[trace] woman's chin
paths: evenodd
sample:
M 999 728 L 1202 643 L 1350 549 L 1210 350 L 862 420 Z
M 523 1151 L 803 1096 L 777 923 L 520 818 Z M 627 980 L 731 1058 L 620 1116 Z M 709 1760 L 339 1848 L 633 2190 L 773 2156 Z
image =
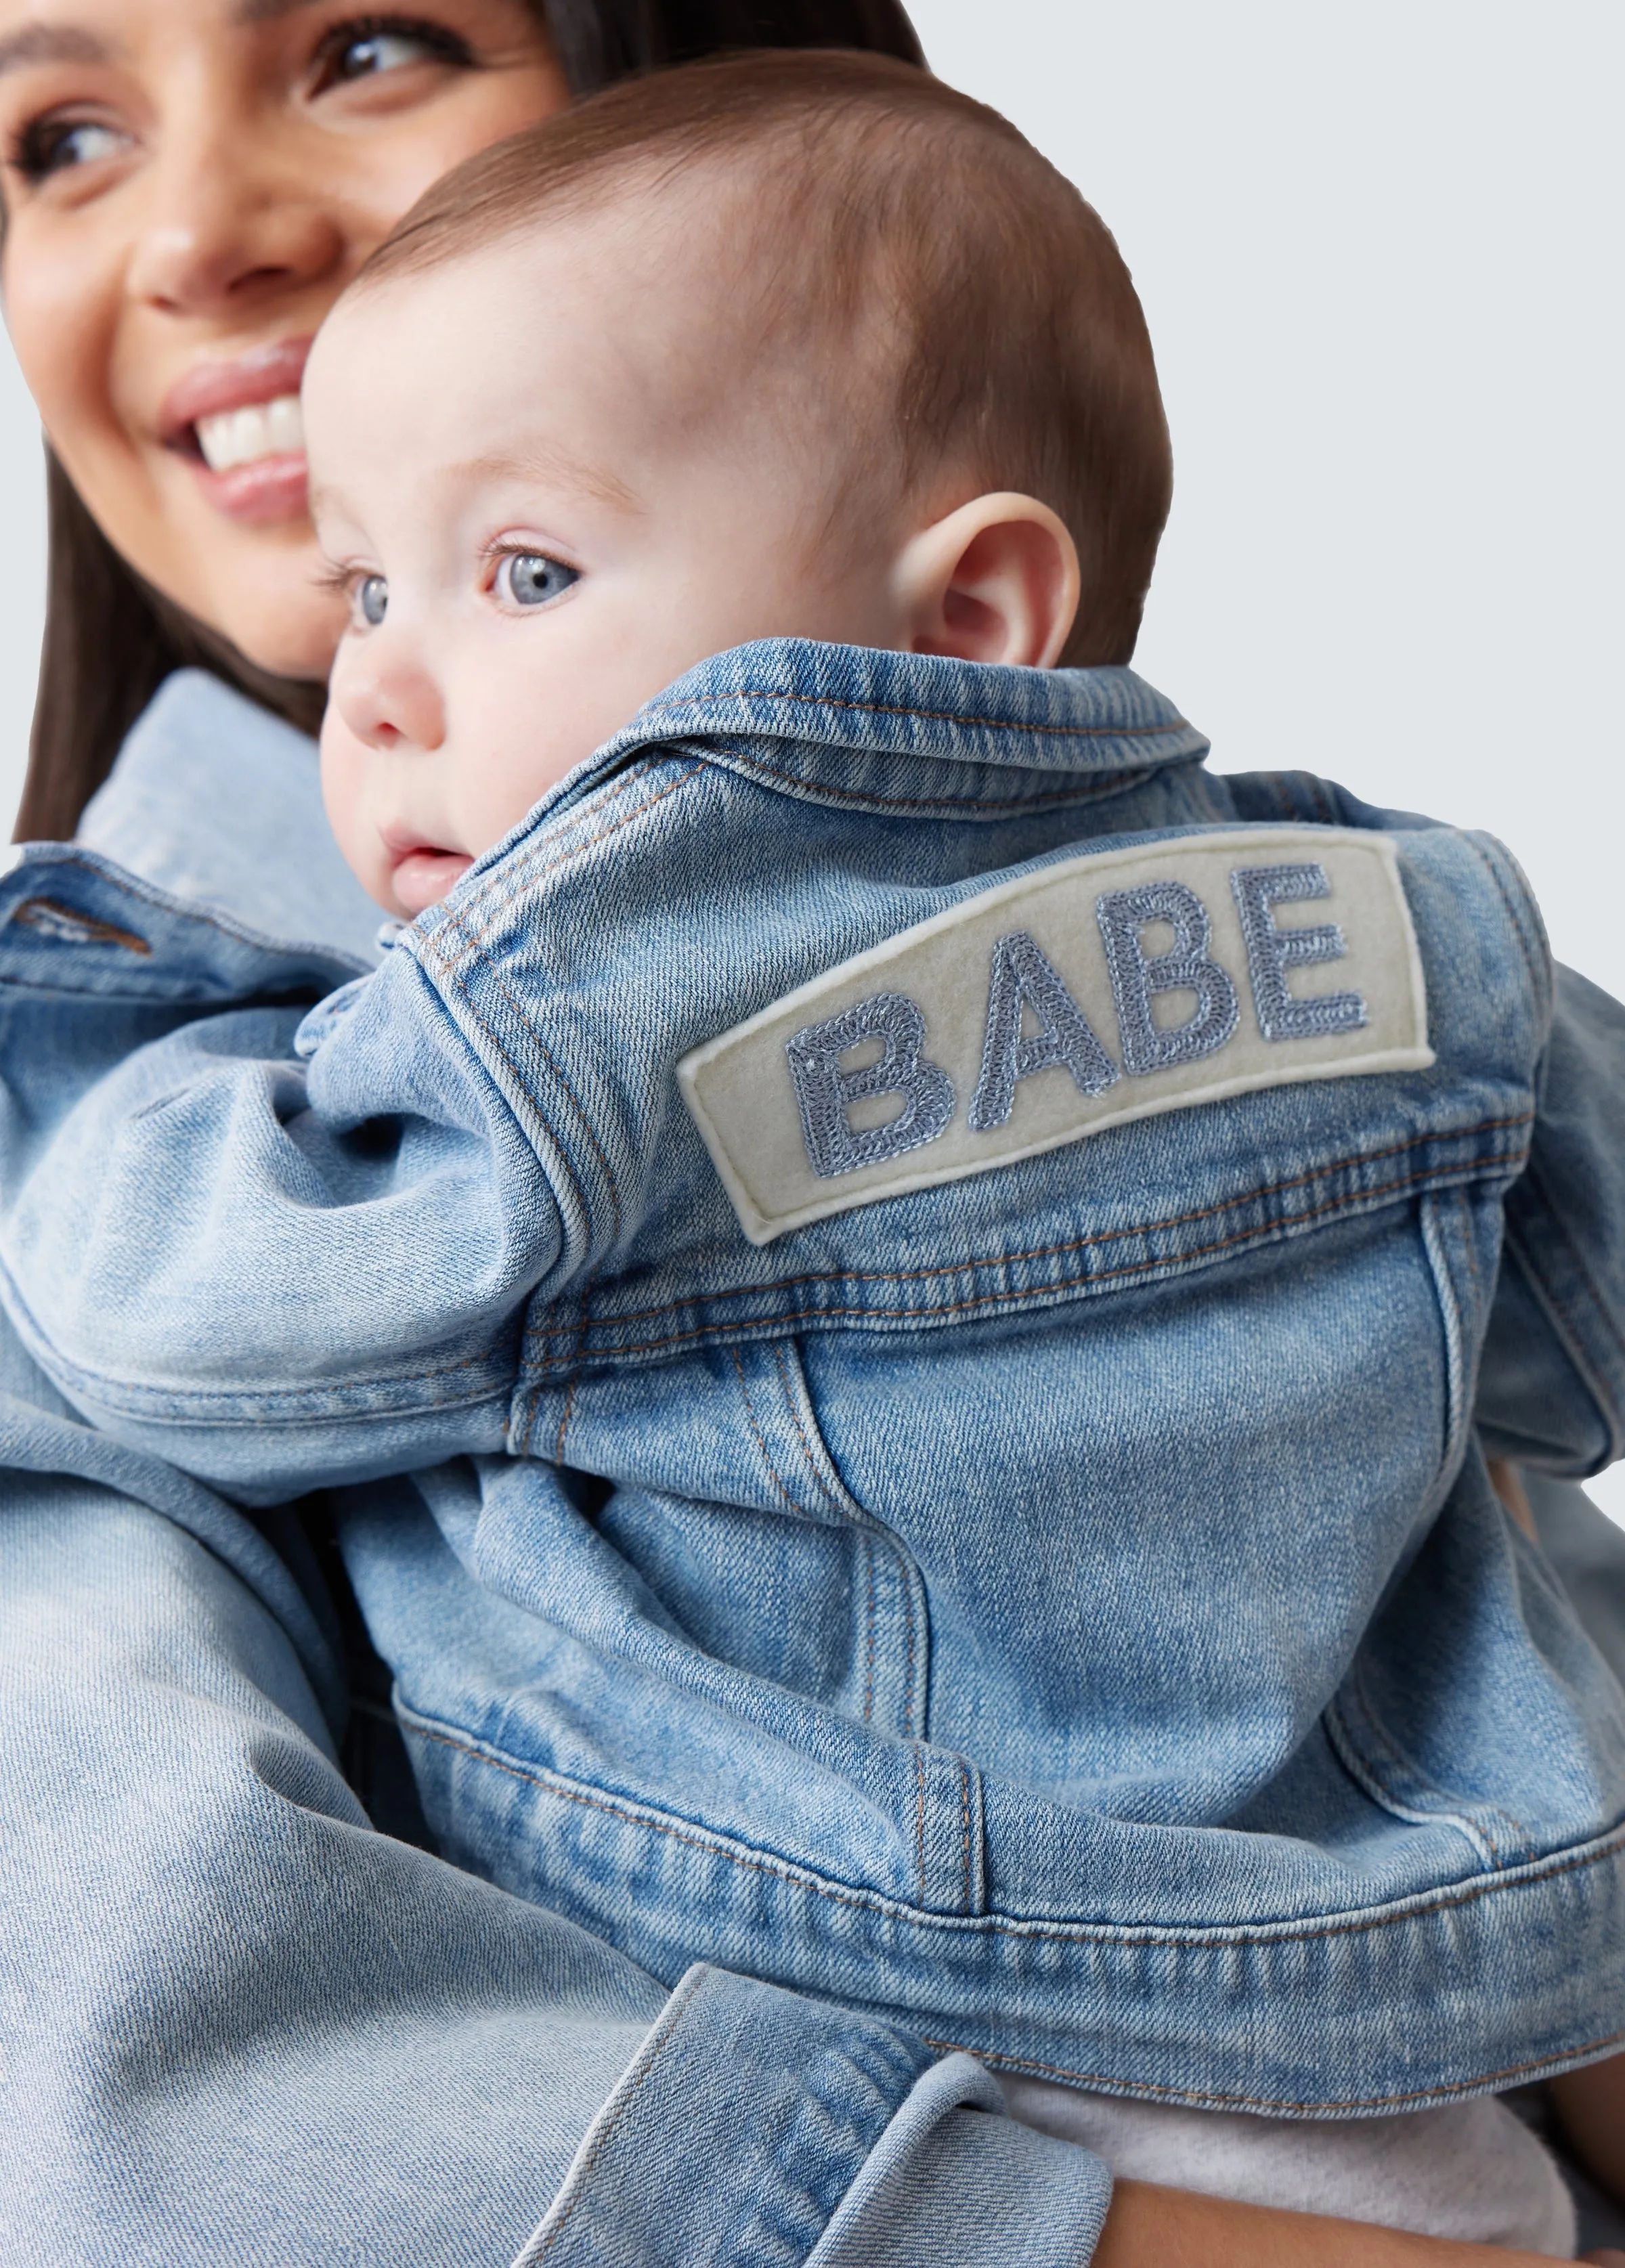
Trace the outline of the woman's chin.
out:
M 277 557 L 256 559 L 254 578 L 243 578 L 240 592 L 224 582 L 209 601 L 181 605 L 223 637 L 253 666 L 273 675 L 325 686 L 344 625 L 345 604 L 318 584 L 321 563 L 312 539 Z

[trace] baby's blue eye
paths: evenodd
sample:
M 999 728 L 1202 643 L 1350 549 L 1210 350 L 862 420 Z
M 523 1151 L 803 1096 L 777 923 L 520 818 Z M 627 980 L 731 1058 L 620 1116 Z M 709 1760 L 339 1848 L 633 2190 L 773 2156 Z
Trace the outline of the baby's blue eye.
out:
M 500 595 L 520 608 L 535 608 L 553 600 L 580 579 L 580 571 L 557 560 L 540 554 L 509 554 L 501 560 L 496 577 L 496 586 Z
M 387 615 L 388 593 L 387 579 L 380 576 L 372 575 L 363 578 L 357 590 L 357 605 L 362 619 L 370 626 L 379 626 Z

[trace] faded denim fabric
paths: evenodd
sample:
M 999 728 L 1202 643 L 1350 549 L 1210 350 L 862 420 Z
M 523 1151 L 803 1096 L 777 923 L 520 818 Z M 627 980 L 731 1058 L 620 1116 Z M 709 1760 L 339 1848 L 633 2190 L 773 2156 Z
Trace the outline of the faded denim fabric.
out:
M 1105 2169 L 1084 2151 L 1034 2136 L 1001 2115 L 996 2084 L 964 2057 L 939 2058 L 905 2031 L 700 1967 L 675 1994 L 573 1924 L 370 1829 L 334 1764 L 337 1666 L 318 1615 L 254 1526 L 199 1484 L 78 1425 L 0 1323 L 0 2257 L 40 2268 L 210 2268 L 223 2259 L 293 2268 L 372 2268 L 387 2257 L 425 2268 L 504 2268 L 517 2260 L 593 2268 L 776 2268 L 857 2257 L 884 2268 L 1008 2268 L 1088 2260 L 1110 2197 Z M 957 2228 L 944 2215 L 971 2185 L 978 2207 Z
M 449 1857 L 609 1936 L 667 1983 L 701 1957 L 824 1994 L 1015 2066 L 1125 2092 L 1325 2115 L 1445 2100 L 1603 2051 L 1619 2021 L 1621 1697 L 1545 1565 L 1501 1517 L 1474 1438 L 1570 1473 L 1614 1454 L 1625 1402 L 1622 1165 L 1605 1131 L 1625 1083 L 1625 1019 L 1577 979 L 1552 980 L 1536 914 L 1513 864 L 1487 839 L 1385 818 L 1312 777 L 1214 778 L 1200 739 L 1130 672 L 1030 674 L 783 644 L 706 664 L 570 781 L 308 1029 L 309 1066 L 292 1049 L 306 1004 L 343 972 L 198 916 L 78 852 L 40 855 L 5 885 L 8 1302 L 67 1396 L 115 1433 L 247 1498 L 420 1468 L 353 1501 L 346 1548 Z M 1285 821 L 1390 835 L 1425 967 L 1434 1066 L 1272 1087 L 1112 1128 L 1014 1164 L 749 1244 L 674 1085 L 683 1054 L 908 926 L 1078 851 Z
M 77 839 L 180 897 L 211 905 L 273 936 L 329 943 L 372 964 L 380 914 L 342 857 L 321 808 L 318 749 L 310 739 L 202 670 L 178 671 L 166 681 L 127 738 L 112 774 L 85 807 Z

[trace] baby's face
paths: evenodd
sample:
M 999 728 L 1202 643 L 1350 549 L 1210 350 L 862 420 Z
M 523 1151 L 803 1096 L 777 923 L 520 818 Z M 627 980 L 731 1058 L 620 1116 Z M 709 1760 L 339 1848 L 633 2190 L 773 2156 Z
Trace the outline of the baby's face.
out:
M 328 811 L 347 858 L 380 905 L 408 918 L 444 895 L 469 865 L 664 686 L 705 656 L 763 636 L 792 635 L 879 646 L 906 642 L 891 577 L 892 531 L 876 528 L 870 555 L 826 559 L 817 542 L 832 497 L 832 450 L 797 433 L 782 390 L 735 383 L 735 354 L 700 256 L 686 253 L 680 217 L 652 222 L 651 218 L 570 218 L 422 274 L 391 278 L 342 304 L 319 338 L 305 382 L 307 427 L 317 534 L 351 597 L 351 619 L 335 666 L 321 754 Z

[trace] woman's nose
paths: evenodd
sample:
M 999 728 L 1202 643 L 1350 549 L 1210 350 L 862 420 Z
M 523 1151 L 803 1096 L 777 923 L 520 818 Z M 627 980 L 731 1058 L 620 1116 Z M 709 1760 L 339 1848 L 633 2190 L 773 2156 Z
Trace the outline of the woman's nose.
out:
M 383 752 L 432 752 L 444 742 L 446 726 L 444 703 L 434 679 L 420 662 L 380 631 L 361 641 L 348 641 L 341 647 L 330 684 L 330 696 L 349 731 L 363 744 Z
M 341 219 L 329 205 L 311 196 L 306 185 L 283 177 L 272 161 L 261 172 L 228 149 L 218 122 L 194 136 L 168 134 L 146 183 L 147 206 L 126 273 L 130 296 L 174 313 L 212 314 L 315 284 L 343 267 L 347 246 Z

